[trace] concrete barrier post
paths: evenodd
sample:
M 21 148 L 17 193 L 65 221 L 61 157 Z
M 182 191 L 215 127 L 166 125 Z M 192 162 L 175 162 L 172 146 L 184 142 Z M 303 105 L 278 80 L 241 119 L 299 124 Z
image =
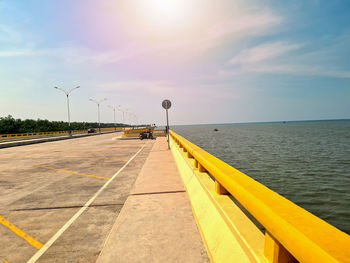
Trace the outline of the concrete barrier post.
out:
M 215 181 L 215 192 L 220 195 L 228 195 L 229 193 L 216 179 Z
M 198 168 L 199 164 L 197 160 L 195 158 L 194 160 L 194 164 L 195 168 Z
M 205 168 L 199 163 L 198 162 L 198 166 L 199 172 L 207 172 Z
M 265 235 L 264 254 L 268 261 L 272 263 L 294 263 L 298 262 L 271 234 L 267 231 L 266 231 Z

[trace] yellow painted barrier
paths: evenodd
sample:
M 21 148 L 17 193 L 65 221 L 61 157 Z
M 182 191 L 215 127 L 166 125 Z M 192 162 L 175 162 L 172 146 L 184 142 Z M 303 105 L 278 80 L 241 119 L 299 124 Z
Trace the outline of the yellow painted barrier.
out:
M 265 227 L 264 256 L 267 261 L 279 263 L 292 262 L 324 263 L 333 262 L 350 262 L 350 236 L 329 224 L 283 197 L 246 175 L 200 148 L 174 132 L 170 131 L 171 138 L 184 153 L 186 158 L 194 160 L 194 167 L 198 168 L 199 173 L 206 172 L 215 179 L 215 184 L 212 188 L 217 195 L 229 193 L 258 221 Z M 218 209 L 224 218 L 225 206 Z M 231 262 L 235 262 L 233 254 Z M 228 221 L 231 219 L 224 219 Z
M 38 136 L 47 135 L 64 134 L 68 134 L 68 131 L 54 131 L 50 132 L 40 132 L 26 133 L 8 134 L 0 134 L 0 139 L 5 139 L 21 137 L 27 137 Z M 85 133 L 87 132 L 87 128 L 86 130 L 71 130 L 72 134 L 81 133 Z M 110 131 L 115 130 L 115 128 L 101 128 L 101 131 Z M 119 127 L 118 126 L 117 131 L 121 131 L 123 129 Z M 95 128 L 96 131 L 99 128 Z
M 133 129 L 132 128 L 127 130 L 124 130 L 124 133 L 125 135 L 130 134 L 136 133 L 139 134 L 139 133 L 149 131 L 150 128 L 152 132 L 154 131 L 155 127 L 153 126 L 150 127 L 144 127 Z
M 145 127 L 133 129 L 124 130 L 124 133 L 123 138 L 137 138 L 139 137 L 141 132 L 148 132 L 150 129 L 154 137 L 164 137 L 165 135 L 165 129 L 155 129 L 154 125 L 153 127 Z
M 114 131 L 112 130 L 123 131 L 121 130 L 125 127 L 119 127 L 113 128 L 115 127 L 111 127 L 109 128 L 101 128 L 101 131 Z M 97 129 L 99 128 L 94 128 Z
M 25 137 L 36 136 L 47 135 L 62 134 L 66 134 L 69 132 L 67 131 L 54 131 L 52 132 L 40 132 L 26 133 L 8 134 L 0 134 L 0 138 L 6 139 L 7 138 Z M 72 133 L 88 132 L 87 131 L 87 130 L 73 130 Z

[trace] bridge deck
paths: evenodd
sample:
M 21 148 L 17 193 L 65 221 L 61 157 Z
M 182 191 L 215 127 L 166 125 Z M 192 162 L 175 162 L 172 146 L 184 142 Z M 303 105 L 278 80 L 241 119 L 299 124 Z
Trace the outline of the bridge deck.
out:
M 187 195 L 171 153 L 167 148 L 166 138 L 159 138 L 155 140 L 112 140 L 120 134 L 111 134 L 9 148 L 0 150 L 0 262 L 96 262 L 172 262 L 209 262 L 208 257 L 195 222 Z
M 144 140 L 122 141 L 111 140 L 119 134 L 114 133 L 104 135 L 2 149 L 0 151 L 0 262 L 46 262 L 95 262 L 112 227 L 155 141 Z

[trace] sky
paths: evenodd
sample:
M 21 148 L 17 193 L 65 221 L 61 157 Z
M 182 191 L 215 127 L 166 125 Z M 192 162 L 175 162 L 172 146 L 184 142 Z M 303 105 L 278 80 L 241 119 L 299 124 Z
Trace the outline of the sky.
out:
M 56 86 L 67 90 L 80 86 L 70 94 L 71 121 L 97 121 L 97 105 L 88 99 L 101 100 L 107 98 L 100 104 L 101 122 L 113 122 L 113 111 L 109 106 L 119 106 L 130 113 L 124 115 L 124 122 L 165 124 L 166 119 L 160 103 L 165 99 L 171 100 L 172 106 L 169 110 L 169 124 L 185 124 L 251 122 L 350 118 L 350 1 L 294 0 L 289 1 L 257 0 L 114 0 L 47 0 L 0 0 L 0 117 L 10 115 L 16 118 L 30 119 L 67 120 L 67 107 L 65 93 L 53 88 Z M 117 111 L 117 122 L 122 122 L 122 112 Z

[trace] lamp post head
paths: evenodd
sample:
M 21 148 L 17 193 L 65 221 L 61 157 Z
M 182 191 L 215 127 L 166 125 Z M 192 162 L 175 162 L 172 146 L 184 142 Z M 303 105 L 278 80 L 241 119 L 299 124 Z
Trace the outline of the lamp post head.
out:
M 68 97 L 69 92 L 68 92 L 65 90 L 61 88 L 55 86 L 54 88 L 58 90 L 60 90 L 66 94 Z

